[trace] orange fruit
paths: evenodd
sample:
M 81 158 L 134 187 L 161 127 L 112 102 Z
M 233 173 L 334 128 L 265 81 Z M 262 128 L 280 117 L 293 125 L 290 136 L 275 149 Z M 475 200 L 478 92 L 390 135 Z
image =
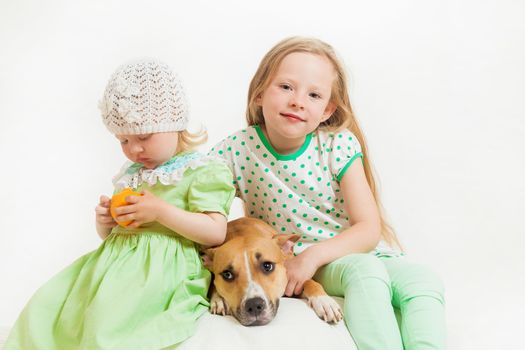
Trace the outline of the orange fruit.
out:
M 116 220 L 117 215 L 114 210 L 118 207 L 128 205 L 128 204 L 125 200 L 127 196 L 135 195 L 133 196 L 142 196 L 142 194 L 138 192 L 133 191 L 131 188 L 125 188 L 120 192 L 113 195 L 111 199 L 111 203 L 110 212 L 112 217 Z M 119 222 L 117 221 L 118 224 L 124 227 L 128 226 L 132 221 L 132 220 L 128 221 L 123 221 Z

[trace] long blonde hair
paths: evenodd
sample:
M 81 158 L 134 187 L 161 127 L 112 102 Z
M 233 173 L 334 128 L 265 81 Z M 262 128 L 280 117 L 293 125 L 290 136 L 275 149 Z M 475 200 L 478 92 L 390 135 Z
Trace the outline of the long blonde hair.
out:
M 262 109 L 256 102 L 269 85 L 283 59 L 292 52 L 304 52 L 318 55 L 327 58 L 332 64 L 336 73 L 332 88 L 331 101 L 336 107 L 335 112 L 325 121 L 320 124 L 319 128 L 336 132 L 346 128 L 356 136 L 362 148 L 364 170 L 367 180 L 376 202 L 380 216 L 381 224 L 381 234 L 387 243 L 402 248 L 393 229 L 386 220 L 383 207 L 382 207 L 368 154 L 368 150 L 365 138 L 359 126 L 351 106 L 348 91 L 346 74 L 343 65 L 330 45 L 318 39 L 301 37 L 292 37 L 283 40 L 273 47 L 263 58 L 249 86 L 246 116 L 248 126 L 265 124 Z

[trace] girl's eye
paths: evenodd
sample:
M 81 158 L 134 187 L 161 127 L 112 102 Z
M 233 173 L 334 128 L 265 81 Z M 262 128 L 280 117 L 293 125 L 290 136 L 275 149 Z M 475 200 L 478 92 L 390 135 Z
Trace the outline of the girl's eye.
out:
M 312 93 L 308 94 L 311 95 L 309 96 L 315 99 L 320 99 L 321 97 L 322 96 L 317 93 Z
M 120 140 L 120 144 L 123 145 L 127 144 L 128 141 L 126 140 Z
M 151 136 L 149 135 L 145 135 L 143 136 L 139 136 L 139 140 L 142 141 L 148 140 L 147 139 Z
M 284 90 L 291 90 L 291 86 L 288 84 L 281 84 L 280 87 Z

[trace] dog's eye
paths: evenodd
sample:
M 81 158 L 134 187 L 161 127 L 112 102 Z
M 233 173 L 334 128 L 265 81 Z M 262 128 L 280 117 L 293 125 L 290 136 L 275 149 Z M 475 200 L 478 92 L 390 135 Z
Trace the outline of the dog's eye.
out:
M 234 278 L 234 276 L 232 272 L 228 270 L 224 270 L 226 271 L 221 272 L 221 275 L 225 281 L 232 281 Z
M 267 272 L 272 272 L 274 268 L 274 263 L 266 261 L 261 264 L 261 267 L 263 271 L 269 273 Z

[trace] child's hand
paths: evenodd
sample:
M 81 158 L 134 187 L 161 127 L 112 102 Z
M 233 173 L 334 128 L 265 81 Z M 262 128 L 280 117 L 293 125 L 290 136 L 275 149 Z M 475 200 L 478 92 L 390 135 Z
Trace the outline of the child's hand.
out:
M 119 207 L 114 210 L 117 215 L 117 221 L 121 222 L 124 221 L 132 221 L 131 224 L 127 225 L 128 228 L 136 228 L 145 223 L 157 221 L 159 212 L 162 206 L 166 204 L 166 202 L 147 191 L 143 191 L 141 196 L 127 196 L 126 201 L 129 205 Z
M 318 268 L 314 258 L 307 253 L 308 249 L 300 254 L 292 258 L 285 261 L 285 266 L 287 271 L 288 283 L 285 290 L 285 296 L 290 296 L 302 294 L 304 282 L 312 278 Z
M 109 208 L 110 208 L 111 202 L 110 198 L 101 194 L 99 202 L 95 209 L 96 215 L 96 221 L 99 226 L 105 228 L 114 228 L 117 224 L 111 216 Z

